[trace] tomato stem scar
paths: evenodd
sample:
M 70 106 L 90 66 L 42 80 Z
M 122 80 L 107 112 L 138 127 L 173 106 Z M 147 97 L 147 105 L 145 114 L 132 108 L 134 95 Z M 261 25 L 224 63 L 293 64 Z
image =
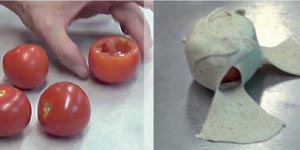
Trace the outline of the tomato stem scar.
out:
M 48 115 L 51 109 L 51 104 L 50 103 L 46 103 L 44 107 L 44 113 L 43 117 L 44 119 L 47 118 Z
M 0 96 L 4 96 L 5 95 L 5 91 L 4 90 L 0 90 Z

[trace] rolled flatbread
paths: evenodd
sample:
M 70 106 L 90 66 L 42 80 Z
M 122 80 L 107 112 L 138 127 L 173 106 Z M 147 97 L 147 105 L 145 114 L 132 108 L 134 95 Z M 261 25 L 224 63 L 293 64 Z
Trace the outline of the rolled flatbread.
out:
M 185 44 L 185 52 L 188 62 L 190 71 L 196 81 L 206 87 L 215 91 L 212 104 L 203 127 L 201 128 L 200 138 L 207 140 L 240 143 L 252 143 L 266 140 L 277 134 L 284 127 L 284 123 L 280 120 L 264 111 L 247 93 L 244 88 L 244 84 L 252 77 L 256 70 L 269 60 L 262 51 L 257 41 L 255 30 L 252 22 L 239 11 L 236 12 L 228 11 L 222 8 L 218 8 L 205 17 L 198 20 L 189 36 L 187 38 Z M 232 66 L 237 68 L 241 74 L 241 84 L 230 89 L 220 90 L 220 86 L 223 78 Z

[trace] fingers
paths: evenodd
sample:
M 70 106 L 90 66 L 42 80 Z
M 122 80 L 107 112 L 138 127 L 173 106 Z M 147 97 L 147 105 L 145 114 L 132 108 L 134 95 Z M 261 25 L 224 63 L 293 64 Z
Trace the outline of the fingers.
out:
M 122 29 L 125 33 L 130 35 L 132 38 L 136 40 L 139 46 L 142 50 L 142 52 L 146 58 L 152 56 L 149 56 L 150 52 L 149 53 L 151 46 L 152 48 L 152 43 L 150 31 L 150 27 L 145 19 L 143 14 L 137 4 L 132 2 L 130 3 L 124 3 L 123 5 L 119 5 L 113 6 L 110 10 L 110 12 L 115 19 L 116 20 L 120 23 Z
M 139 5 L 145 7 L 143 8 L 148 8 L 152 10 L 153 12 L 153 0 L 146 0 L 144 1 L 135 1 L 135 3 L 137 3 Z
M 77 75 L 82 78 L 86 78 L 88 75 L 88 68 L 86 62 L 84 58 L 80 52 L 76 44 L 69 38 L 63 25 L 60 25 L 56 24 L 56 25 L 52 24 L 51 26 L 47 26 L 47 25 L 43 27 L 38 31 L 45 41 L 49 46 L 57 57 L 60 63 L 62 64 L 73 72 Z

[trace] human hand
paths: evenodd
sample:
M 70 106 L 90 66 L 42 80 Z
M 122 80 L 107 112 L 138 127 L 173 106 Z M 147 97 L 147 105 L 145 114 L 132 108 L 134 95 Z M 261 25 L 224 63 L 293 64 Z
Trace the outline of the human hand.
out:
M 129 1 L 97 1 L 93 2 L 81 1 L 51 2 L 40 2 L 18 1 L 10 1 L 4 2 L 2 1 L 1 3 L 17 14 L 25 25 L 32 31 L 42 38 L 48 45 L 61 63 L 81 78 L 85 78 L 88 76 L 89 72 L 87 64 L 83 56 L 79 51 L 78 46 L 71 40 L 66 31 L 69 25 L 75 20 L 79 18 L 87 18 L 99 14 L 111 14 L 116 21 L 119 22 L 123 32 L 129 35 L 136 40 L 145 56 L 152 45 L 151 36 L 149 26 L 145 19 L 143 14 L 138 6 L 142 6 L 148 8 L 154 7 L 151 1 L 139 1 L 135 2 Z

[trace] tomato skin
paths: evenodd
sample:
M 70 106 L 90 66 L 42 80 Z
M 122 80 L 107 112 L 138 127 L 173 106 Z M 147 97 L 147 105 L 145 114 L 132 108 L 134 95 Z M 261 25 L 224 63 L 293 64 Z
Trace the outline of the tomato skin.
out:
M 44 83 L 47 75 L 49 66 L 48 57 L 44 49 L 38 45 L 34 44 L 25 44 L 17 47 L 9 51 L 4 55 L 2 64 L 3 66 L 3 70 L 5 75 L 10 82 L 17 87 L 23 89 L 31 89 L 39 87 Z
M 223 77 L 222 83 L 227 82 L 229 82 L 233 81 L 240 80 L 241 76 L 241 75 L 239 71 L 239 70 L 234 67 L 232 67 L 227 73 L 224 78 Z
M 0 129 L 0 137 L 6 137 L 15 135 L 22 132 L 27 126 L 30 120 L 31 116 L 31 106 L 29 101 L 27 97 L 23 92 L 16 88 L 12 86 L 6 85 L 0 85 L 0 122 L 1 120 Z
M 134 75 L 138 67 L 140 60 L 141 55 L 140 50 L 137 44 L 132 40 L 126 37 L 122 36 L 110 36 L 101 38 L 94 42 L 91 47 L 89 53 L 89 65 L 92 73 L 95 78 L 103 82 L 110 83 L 119 83 L 123 81 L 128 79 Z
M 62 136 L 62 137 L 75 135 L 81 132 L 85 128 L 88 123 L 90 119 L 90 104 L 87 96 L 83 90 L 78 86 L 72 83 L 68 82 L 57 82 L 46 89 L 40 97 L 38 104 L 38 119 L 42 127 L 46 133 L 57 136 Z

